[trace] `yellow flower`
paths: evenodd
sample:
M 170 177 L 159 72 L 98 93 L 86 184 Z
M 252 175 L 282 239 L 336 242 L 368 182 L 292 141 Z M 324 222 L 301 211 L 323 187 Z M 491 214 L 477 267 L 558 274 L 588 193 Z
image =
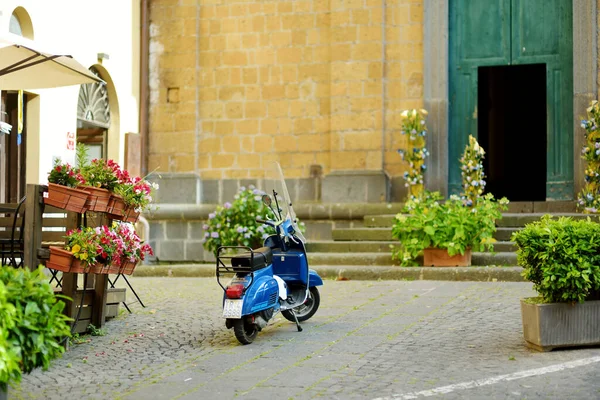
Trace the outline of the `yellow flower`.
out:
M 406 119 L 408 116 L 408 110 L 404 110 L 401 114 L 401 118 L 404 119 Z
M 74 254 L 78 253 L 81 249 L 80 245 L 77 244 L 75 245 L 71 248 L 71 252 Z
M 429 115 L 428 114 L 427 110 L 423 109 L 420 109 L 420 113 L 424 115 L 425 116 Z

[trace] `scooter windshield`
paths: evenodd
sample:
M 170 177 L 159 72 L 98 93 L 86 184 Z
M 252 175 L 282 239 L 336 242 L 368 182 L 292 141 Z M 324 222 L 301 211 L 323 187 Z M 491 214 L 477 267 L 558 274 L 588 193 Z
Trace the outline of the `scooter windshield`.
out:
M 299 228 L 296 215 L 293 209 L 291 198 L 287 189 L 283 172 L 278 162 L 274 162 L 274 168 L 275 178 L 273 182 L 275 186 L 275 190 L 278 195 L 278 200 L 279 206 L 282 210 L 282 217 L 290 221 L 294 229 L 294 236 L 296 237 L 305 244 L 306 240 Z

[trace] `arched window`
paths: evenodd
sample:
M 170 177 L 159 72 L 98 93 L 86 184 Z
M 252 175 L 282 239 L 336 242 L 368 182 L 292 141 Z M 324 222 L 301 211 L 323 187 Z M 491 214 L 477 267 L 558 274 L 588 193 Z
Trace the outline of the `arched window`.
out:
M 107 133 L 110 126 L 110 110 L 107 90 L 106 85 L 97 83 L 90 83 L 80 85 L 78 106 L 77 109 L 77 141 L 88 146 L 88 155 L 92 158 L 107 158 Z M 101 76 L 96 68 L 92 67 L 90 69 L 95 75 Z
M 13 13 L 10 18 L 9 27 L 9 32 L 21 36 L 23 36 L 22 27 L 21 28 L 21 23 L 18 17 L 15 13 Z
M 33 25 L 29 13 L 22 7 L 16 7 L 13 11 L 10 17 L 9 24 L 9 32 L 30 39 L 34 39 Z

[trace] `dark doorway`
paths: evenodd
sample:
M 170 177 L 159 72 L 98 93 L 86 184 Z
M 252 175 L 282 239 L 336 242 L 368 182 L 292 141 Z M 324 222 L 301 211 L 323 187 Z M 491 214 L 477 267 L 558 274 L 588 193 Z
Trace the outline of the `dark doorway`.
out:
M 485 192 L 490 192 L 497 198 L 506 197 L 511 201 L 546 201 L 547 132 L 546 115 L 546 64 L 532 64 L 530 65 L 478 67 L 478 142 L 486 152 L 483 164 L 487 184 Z
M 26 151 L 26 109 L 27 95 L 23 93 L 23 105 L 22 114 L 23 128 L 21 134 L 18 133 L 18 96 L 17 92 L 2 92 L 0 102 L 0 120 L 7 123 L 12 126 L 10 134 L 0 134 L 0 202 L 7 203 L 16 203 L 25 195 L 26 187 Z

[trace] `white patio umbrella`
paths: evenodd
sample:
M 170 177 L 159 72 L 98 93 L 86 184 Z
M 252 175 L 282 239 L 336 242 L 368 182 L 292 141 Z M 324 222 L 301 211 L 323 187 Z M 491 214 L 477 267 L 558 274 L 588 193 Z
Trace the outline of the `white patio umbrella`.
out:
M 97 82 L 103 82 L 102 80 L 69 55 L 63 54 L 57 54 L 41 51 L 35 42 L 13 34 L 0 34 L 0 90 L 25 90 L 50 88 Z

